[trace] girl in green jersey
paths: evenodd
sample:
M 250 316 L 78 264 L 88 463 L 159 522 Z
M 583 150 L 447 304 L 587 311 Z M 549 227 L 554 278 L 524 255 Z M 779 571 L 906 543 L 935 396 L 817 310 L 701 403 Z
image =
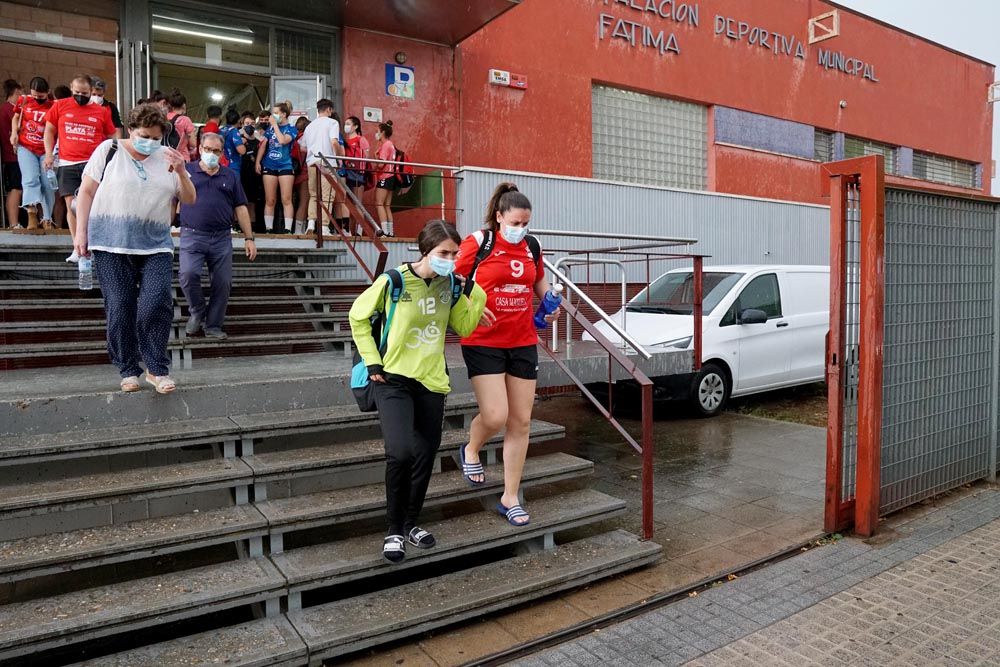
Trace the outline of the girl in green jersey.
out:
M 386 454 L 387 535 L 383 545 L 383 556 L 395 564 L 405 559 L 406 542 L 417 548 L 431 548 L 436 543 L 433 535 L 416 525 L 422 507 L 441 438 L 445 397 L 451 391 L 444 355 L 445 332 L 450 327 L 461 336 L 468 336 L 480 323 L 486 300 L 485 291 L 470 282 L 455 301 L 452 288 L 452 275 L 461 238 L 453 226 L 441 220 L 428 222 L 417 238 L 420 261 L 402 265 L 397 269 L 403 278 L 403 288 L 395 307 L 383 355 L 372 335 L 371 318 L 376 312 L 388 313 L 391 302 L 389 276 L 381 276 L 355 300 L 349 314 L 352 336 L 373 383 Z

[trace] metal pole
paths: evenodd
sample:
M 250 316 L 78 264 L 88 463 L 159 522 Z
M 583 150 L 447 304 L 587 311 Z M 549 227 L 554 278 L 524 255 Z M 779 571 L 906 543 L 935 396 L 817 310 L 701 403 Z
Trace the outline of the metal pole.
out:
M 149 97 L 152 92 L 151 59 L 152 53 L 150 44 L 146 44 L 145 51 L 146 49 L 146 88 L 144 97 Z
M 653 390 L 652 384 L 642 384 L 642 438 L 641 442 L 642 452 L 642 487 L 641 491 L 642 499 L 642 520 L 643 538 L 647 540 L 651 539 L 654 533 L 653 490 Z
M 627 240 L 649 241 L 658 242 L 662 244 L 693 245 L 697 243 L 697 239 L 666 237 L 643 235 L 637 235 L 629 234 L 624 236 L 620 234 L 615 233 L 572 231 L 563 231 L 539 229 L 531 228 L 531 234 L 537 236 L 547 235 L 552 236 L 581 238 L 609 239 L 618 241 Z
M 694 353 L 694 371 L 701 371 L 702 361 L 703 329 L 703 260 L 700 256 L 693 259 L 694 282 L 693 309 L 693 320 L 694 329 L 693 333 Z
M 121 84 L 122 74 L 120 44 L 122 43 L 118 40 L 115 40 L 115 70 L 116 79 L 115 83 L 116 89 L 116 97 L 115 102 L 120 108 L 123 104 L 121 92 Z
M 130 46 L 130 55 L 129 64 L 131 88 L 130 93 L 130 109 L 135 107 L 137 102 L 136 91 L 137 85 L 136 69 L 137 65 L 136 60 L 136 44 L 132 43 Z

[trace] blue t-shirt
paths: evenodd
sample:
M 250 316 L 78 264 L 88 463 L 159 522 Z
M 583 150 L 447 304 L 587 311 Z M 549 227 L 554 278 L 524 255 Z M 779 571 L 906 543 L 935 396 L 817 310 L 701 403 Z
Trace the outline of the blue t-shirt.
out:
M 221 166 L 215 174 L 211 175 L 203 171 L 200 162 L 193 162 L 185 165 L 197 192 L 196 203 L 180 205 L 181 227 L 209 233 L 227 233 L 231 232 L 235 208 L 248 204 L 239 176 L 229 168 Z
M 240 132 L 236 127 L 230 126 L 225 126 L 220 129 L 220 134 L 223 138 L 223 151 L 226 158 L 229 162 L 229 168 L 238 175 L 241 173 L 242 157 L 237 150 L 238 146 L 245 145 Z
M 273 126 L 268 127 L 264 134 L 267 142 L 267 149 L 261 164 L 264 169 L 278 171 L 293 170 L 293 164 L 291 155 L 292 143 L 297 138 L 298 132 L 295 126 L 288 124 L 279 126 L 281 133 L 291 137 L 292 141 L 282 145 L 278 140 Z

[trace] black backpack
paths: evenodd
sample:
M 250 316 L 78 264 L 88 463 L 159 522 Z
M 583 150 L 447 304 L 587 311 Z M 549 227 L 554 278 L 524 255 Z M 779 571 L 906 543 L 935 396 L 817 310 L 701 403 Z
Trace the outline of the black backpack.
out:
M 184 114 L 176 114 L 173 118 L 168 120 L 168 128 L 163 136 L 164 145 L 178 150 L 182 138 L 179 132 L 177 131 L 175 122 L 177 118 L 184 117 Z
M 474 275 L 480 263 L 492 254 L 495 243 L 495 232 L 492 230 L 482 230 L 483 238 L 481 242 L 472 267 L 467 277 L 466 292 L 467 295 L 471 294 Z M 541 250 L 540 243 L 536 237 L 527 234 L 524 239 L 527 243 L 536 268 L 536 272 L 542 270 L 541 261 Z

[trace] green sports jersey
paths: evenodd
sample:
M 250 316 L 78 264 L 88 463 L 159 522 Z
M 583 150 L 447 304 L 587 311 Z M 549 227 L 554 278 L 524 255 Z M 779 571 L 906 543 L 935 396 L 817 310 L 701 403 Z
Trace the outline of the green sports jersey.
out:
M 386 372 L 411 378 L 421 382 L 429 391 L 446 394 L 451 390 L 444 355 L 445 332 L 449 326 L 460 336 L 468 336 L 477 326 L 486 304 L 486 294 L 480 286 L 474 285 L 470 295 L 463 295 L 453 307 L 450 278 L 436 276 L 428 282 L 413 273 L 408 265 L 397 267 L 404 280 L 403 290 L 397 303 L 389 330 L 385 357 L 381 356 L 372 335 L 370 319 L 376 312 L 388 313 L 391 304 L 388 287 L 389 279 L 385 274 L 381 276 L 355 300 L 348 314 L 354 342 L 366 366 L 381 365 Z

